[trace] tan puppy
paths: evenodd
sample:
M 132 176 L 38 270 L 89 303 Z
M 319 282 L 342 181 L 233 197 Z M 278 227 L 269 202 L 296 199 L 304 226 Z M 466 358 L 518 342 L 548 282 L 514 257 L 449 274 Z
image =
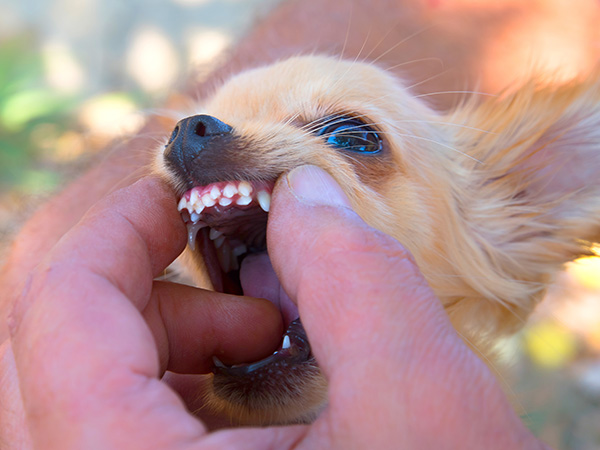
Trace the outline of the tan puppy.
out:
M 466 103 L 448 115 L 441 116 L 407 91 L 400 80 L 372 65 L 321 57 L 298 57 L 267 67 L 245 72 L 229 80 L 196 114 L 179 122 L 163 152 L 158 155 L 156 169 L 168 179 L 181 197 L 179 206 L 189 231 L 189 245 L 185 257 L 187 269 L 198 284 L 211 286 L 220 291 L 268 298 L 279 306 L 289 328 L 277 353 L 260 362 L 230 367 L 215 359 L 215 373 L 208 401 L 217 410 L 225 411 L 235 423 L 256 424 L 300 422 L 312 420 L 326 400 L 326 383 L 310 353 L 310 347 L 292 304 L 280 287 L 266 255 L 266 224 L 272 186 L 279 175 L 301 164 L 316 164 L 329 172 L 347 193 L 355 209 L 366 222 L 399 240 L 413 253 L 418 265 L 445 308 L 456 329 L 470 346 L 488 357 L 494 339 L 520 329 L 562 264 L 590 252 L 591 243 L 600 241 L 600 77 L 551 89 L 531 82 L 516 91 L 478 103 Z

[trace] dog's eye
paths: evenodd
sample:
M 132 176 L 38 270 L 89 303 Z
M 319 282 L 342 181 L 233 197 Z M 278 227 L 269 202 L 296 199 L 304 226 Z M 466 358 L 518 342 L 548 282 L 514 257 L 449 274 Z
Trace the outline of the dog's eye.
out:
M 380 137 L 375 130 L 358 119 L 347 117 L 337 117 L 327 120 L 321 128 L 317 131 L 317 135 L 322 136 L 325 140 L 327 144 L 340 149 L 363 153 L 375 153 L 380 152 L 382 146 Z

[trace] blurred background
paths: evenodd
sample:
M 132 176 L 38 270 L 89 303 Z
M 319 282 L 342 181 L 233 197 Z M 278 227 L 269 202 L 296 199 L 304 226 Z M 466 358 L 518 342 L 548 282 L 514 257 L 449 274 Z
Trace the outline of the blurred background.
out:
M 0 261 L 19 226 L 40 203 L 83 170 L 106 145 L 134 132 L 141 126 L 145 114 L 164 100 L 172 87 L 183 81 L 190 72 L 200 66 L 207 70 L 259 18 L 281 0 L 21 0 L 0 0 Z M 557 449 L 600 449 L 600 258 L 589 258 L 570 265 L 522 333 L 500 345 L 503 359 L 509 368 L 503 381 L 514 397 L 515 405 L 533 431 Z

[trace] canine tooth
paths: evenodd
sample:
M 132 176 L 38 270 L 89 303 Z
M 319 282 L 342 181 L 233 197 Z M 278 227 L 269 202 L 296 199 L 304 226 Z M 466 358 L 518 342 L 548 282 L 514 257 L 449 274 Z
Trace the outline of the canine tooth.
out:
M 247 248 L 246 245 L 242 244 L 240 245 L 235 247 L 232 251 L 233 255 L 237 257 L 247 252 Z
M 288 335 L 285 335 L 283 339 L 282 345 L 282 349 L 286 349 L 290 347 L 291 345 L 290 339 Z
M 222 236 L 224 234 L 216 229 L 212 228 L 211 227 L 209 234 L 210 239 L 213 240 L 214 240 Z
M 243 196 L 239 198 L 238 198 L 236 202 L 237 205 L 244 206 L 250 204 L 252 200 L 252 198 L 247 196 Z
M 260 206 L 265 212 L 269 212 L 270 206 L 271 197 L 269 193 L 265 191 L 259 191 L 257 195 L 257 198 Z
M 223 190 L 223 196 L 228 197 L 226 198 L 231 198 L 236 194 L 238 193 L 238 189 L 233 184 L 229 183 L 230 184 L 227 184 Z
M 211 207 L 215 205 L 216 203 L 216 201 L 208 194 L 204 194 L 201 199 L 203 204 L 207 207 Z
M 230 248 L 229 251 L 230 255 L 229 256 L 230 266 L 230 270 L 239 270 L 239 266 L 238 262 L 237 257 L 234 253 L 233 249 Z
M 226 368 L 227 366 L 215 356 L 213 356 L 212 359 L 215 366 L 215 367 L 220 368 Z
M 252 188 L 251 184 L 246 181 L 241 181 L 238 187 L 238 189 L 239 193 L 243 196 L 250 196 L 251 192 L 252 192 Z
M 217 186 L 213 186 L 209 194 L 212 198 L 216 200 L 217 199 L 221 196 L 221 192 L 219 188 Z
M 194 204 L 195 204 L 198 202 L 199 198 L 199 194 L 197 190 L 192 190 L 190 197 L 189 203 Z
M 213 241 L 216 248 L 220 248 L 225 240 L 226 239 L 225 236 L 220 236 L 216 238 Z
M 222 206 L 229 206 L 233 201 L 231 198 L 223 197 L 221 197 L 218 203 Z
M 199 202 L 195 207 L 194 209 L 196 214 L 200 214 L 203 211 L 205 207 L 203 203 Z
M 180 212 L 185 208 L 187 207 L 187 200 L 184 198 L 186 197 L 182 197 L 178 204 L 178 211 Z
M 200 217 L 199 214 L 193 212 L 190 214 L 190 218 L 193 223 L 199 222 L 198 221 Z
M 199 230 L 207 226 L 204 222 L 200 221 L 193 224 L 188 222 L 187 226 L 188 236 L 188 244 L 191 249 L 191 250 L 195 250 L 196 245 L 196 237 Z

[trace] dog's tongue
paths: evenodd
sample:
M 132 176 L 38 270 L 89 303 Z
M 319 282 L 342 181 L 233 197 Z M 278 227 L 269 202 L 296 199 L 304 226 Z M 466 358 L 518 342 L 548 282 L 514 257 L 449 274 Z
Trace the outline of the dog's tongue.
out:
M 252 254 L 245 257 L 241 264 L 239 276 L 244 295 L 259 298 L 263 298 L 272 302 L 276 307 L 282 311 L 282 315 L 284 319 L 284 324 L 286 328 L 294 319 L 299 318 L 298 309 L 283 289 L 275 273 L 270 261 L 268 254 L 266 252 L 258 254 Z

